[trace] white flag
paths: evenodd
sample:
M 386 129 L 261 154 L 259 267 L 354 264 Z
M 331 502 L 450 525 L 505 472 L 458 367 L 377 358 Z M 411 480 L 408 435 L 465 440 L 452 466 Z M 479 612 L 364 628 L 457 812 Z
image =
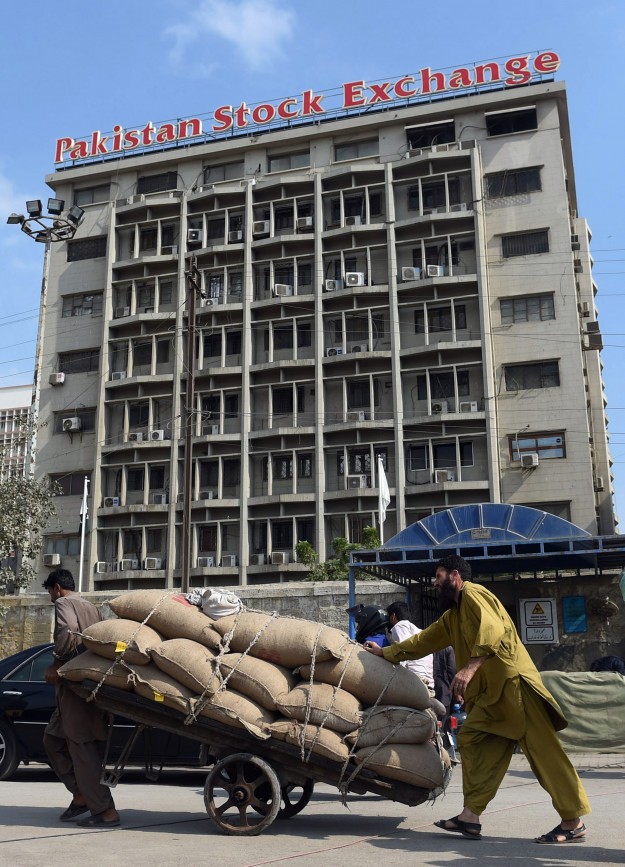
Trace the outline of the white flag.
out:
M 383 460 L 381 456 L 378 456 L 378 478 L 379 500 L 379 515 L 380 527 L 383 524 L 386 518 L 386 510 L 390 502 L 390 496 L 388 484 L 383 465 Z

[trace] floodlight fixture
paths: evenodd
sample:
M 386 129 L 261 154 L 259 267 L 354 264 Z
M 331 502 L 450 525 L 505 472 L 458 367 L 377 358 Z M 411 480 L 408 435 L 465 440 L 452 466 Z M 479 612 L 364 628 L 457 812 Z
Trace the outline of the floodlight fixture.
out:
M 7 224 L 22 224 L 24 221 L 24 216 L 21 214 L 11 213 L 7 219 Z
M 73 223 L 77 226 L 82 219 L 85 213 L 83 209 L 76 205 L 74 205 L 67 211 L 67 219 Z
M 41 200 L 30 200 L 26 202 L 26 208 L 30 218 L 36 218 L 42 216 L 42 204 Z
M 60 216 L 65 206 L 65 201 L 57 198 L 48 198 L 47 209 L 49 214 L 57 216 Z

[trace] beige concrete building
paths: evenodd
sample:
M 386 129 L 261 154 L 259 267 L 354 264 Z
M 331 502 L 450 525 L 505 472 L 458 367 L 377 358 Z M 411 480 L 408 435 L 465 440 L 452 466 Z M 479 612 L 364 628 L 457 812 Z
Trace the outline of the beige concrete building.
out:
M 293 561 L 296 542 L 308 539 L 325 560 L 335 536 L 357 541 L 377 516 L 376 458 L 382 456 L 391 494 L 385 538 L 435 510 L 474 502 L 518 502 L 553 512 L 596 534 L 615 531 L 589 226 L 578 214 L 564 83 L 541 81 L 518 88 L 495 88 L 429 101 L 397 103 L 388 111 L 342 112 L 318 122 L 239 131 L 237 135 L 62 167 L 46 179 L 56 195 L 85 209 L 86 216 L 73 241 L 52 245 L 42 335 L 40 414 L 51 422 L 39 436 L 37 468 L 63 484 L 66 494 L 46 549 L 60 552 L 63 564 L 77 571 L 77 519 L 84 474 L 91 475 L 91 526 L 84 564 L 93 590 L 180 586 L 184 439 L 187 423 L 193 426 L 191 585 L 251 584 L 302 577 L 303 566 Z M 185 406 L 188 267 L 195 255 L 203 292 L 196 305 L 195 404 L 190 414 Z
M 30 417 L 33 386 L 25 385 L 7 386 L 0 388 L 0 452 L 2 459 L 0 466 L 0 481 L 7 472 L 17 470 L 23 474 L 26 470 L 29 443 L 25 437 L 28 432 L 28 424 Z

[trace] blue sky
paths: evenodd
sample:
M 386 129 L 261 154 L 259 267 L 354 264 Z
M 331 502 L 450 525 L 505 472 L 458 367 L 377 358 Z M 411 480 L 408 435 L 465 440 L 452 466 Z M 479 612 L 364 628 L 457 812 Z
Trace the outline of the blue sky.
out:
M 623 314 L 625 262 L 625 158 L 625 113 L 623 109 L 625 33 L 625 4 L 620 0 L 596 0 L 592 5 L 560 0 L 528 0 L 510 7 L 483 0 L 393 4 L 361 0 L 316 0 L 310 3 L 279 0 L 94 0 L 85 7 L 74 7 L 35 0 L 27 4 L 5 4 L 0 42 L 1 105 L 4 119 L 0 135 L 0 387 L 32 380 L 43 250 L 4 220 L 11 211 L 22 211 L 26 198 L 47 198 L 44 176 L 53 170 L 54 140 L 65 135 L 77 138 L 97 130 L 209 113 L 219 105 L 272 100 L 308 89 L 325 90 L 352 80 L 377 80 L 413 72 L 425 66 L 442 68 L 550 48 L 563 57 L 558 77 L 567 83 L 580 215 L 590 220 L 599 310 L 605 348 L 603 355 L 618 510 L 625 520 L 625 321 Z

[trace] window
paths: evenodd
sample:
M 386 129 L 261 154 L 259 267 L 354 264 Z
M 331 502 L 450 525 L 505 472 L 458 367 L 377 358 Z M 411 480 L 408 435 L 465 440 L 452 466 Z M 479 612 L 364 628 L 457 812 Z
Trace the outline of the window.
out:
M 314 520 L 309 518 L 302 519 L 298 519 L 296 523 L 297 535 L 297 541 L 306 541 L 314 546 L 314 541 L 315 537 L 314 532 Z
M 274 388 L 272 391 L 272 410 L 273 414 L 283 414 L 293 412 L 293 391 L 291 387 L 285 388 Z
M 45 538 L 45 553 L 50 554 L 58 553 L 62 556 L 78 556 L 80 549 L 80 535 L 72 535 L 70 536 L 49 536 Z
M 407 197 L 407 204 L 408 210 L 413 210 L 417 211 L 420 210 L 420 203 L 419 186 L 413 186 L 408 188 Z
M 123 554 L 126 556 L 132 555 L 138 559 L 140 559 L 142 539 L 142 530 L 123 530 Z
M 226 394 L 224 397 L 224 410 L 226 418 L 234 418 L 238 417 L 239 411 L 239 394 Z
M 269 156 L 268 163 L 268 171 L 271 172 L 283 171 L 292 169 L 310 167 L 310 155 L 309 151 L 301 152 Z
M 68 374 L 74 373 L 95 372 L 99 369 L 99 349 L 76 352 L 59 354 L 59 363 L 58 368 L 60 372 Z
M 225 236 L 225 218 L 221 218 L 219 219 L 215 219 L 207 220 L 206 224 L 207 230 L 207 238 L 210 240 L 218 240 L 223 243 Z
M 107 246 L 107 235 L 94 238 L 88 238 L 76 241 L 68 242 L 67 249 L 67 262 L 105 257 Z
M 81 294 L 70 296 L 63 297 L 62 318 L 87 315 L 102 315 L 103 294 L 101 292 L 93 294 Z
M 163 549 L 163 536 L 164 530 L 161 528 L 146 528 L 146 553 L 150 554 L 161 553 Z
M 74 204 L 80 207 L 96 203 L 107 202 L 110 200 L 110 185 L 106 184 L 74 191 Z
M 365 215 L 365 203 L 363 194 L 359 194 L 354 196 L 345 196 L 344 203 L 344 212 L 346 217 L 360 216 L 364 221 Z
M 215 552 L 217 548 L 217 528 L 214 524 L 209 526 L 200 526 L 198 529 L 198 547 L 200 552 Z
M 241 332 L 228 332 L 226 335 L 226 355 L 239 355 L 241 352 Z
M 378 216 L 382 215 L 383 211 L 382 206 L 382 193 L 379 191 L 369 191 L 369 206 L 370 216 Z
M 137 184 L 137 194 L 146 194 L 177 189 L 178 176 L 176 172 L 167 172 L 161 174 L 139 177 Z
M 207 185 L 233 179 L 241 179 L 244 175 L 244 163 L 242 161 L 210 166 L 204 167 L 203 174 L 203 184 Z
M 549 252 L 549 247 L 548 230 L 540 230 L 504 236 L 502 238 L 502 254 L 504 258 L 508 258 L 519 256 L 545 253 Z
M 240 458 L 234 458 L 232 459 L 224 459 L 223 464 L 223 478 L 224 486 L 232 486 L 240 484 Z
M 523 433 L 508 437 L 510 457 L 512 461 L 519 461 L 522 454 L 529 453 L 537 453 L 540 459 L 554 459 L 566 457 L 565 444 L 565 435 L 563 431 L 559 432 L 531 434 Z
M 151 466 L 149 469 L 149 484 L 150 490 L 162 490 L 166 487 L 165 478 L 165 466 Z
M 133 367 L 151 366 L 152 350 L 152 342 L 146 342 L 133 345 Z
M 282 326 L 274 327 L 273 332 L 274 350 L 287 350 L 293 348 L 293 331 L 292 326 Z
M 156 360 L 157 364 L 168 364 L 170 359 L 171 338 L 157 340 L 156 345 Z
M 559 367 L 558 360 L 535 363 L 504 365 L 504 371 L 506 391 L 513 391 L 555 387 L 560 386 Z
M 304 286 L 311 285 L 312 281 L 312 263 L 298 263 L 297 272 L 297 282 L 298 286 Z
M 234 295 L 241 295 L 243 290 L 243 276 L 242 272 L 238 272 L 234 273 L 230 273 L 228 276 L 229 286 L 229 292 Z
M 453 328 L 453 319 L 455 316 L 455 328 L 458 330 L 466 329 L 466 309 L 464 305 L 456 305 L 453 308 L 450 305 L 442 307 L 428 307 L 427 311 L 428 321 L 428 329 L 430 333 L 437 332 L 451 331 Z M 425 317 L 423 309 L 419 309 L 415 311 L 415 329 L 416 333 L 425 333 Z
M 274 220 L 274 225 L 276 230 L 280 230 L 292 228 L 294 224 L 294 216 L 292 207 L 280 207 L 275 209 Z
M 357 450 L 351 450 L 348 455 L 348 464 L 349 474 L 371 474 L 371 452 L 369 447 Z M 384 469 L 388 471 L 388 453 L 386 448 L 374 448 L 374 459 L 377 467 L 377 459 L 381 456 Z M 339 453 L 338 475 L 344 475 L 343 454 Z
M 272 545 L 273 549 L 288 548 L 293 548 L 293 526 L 291 521 L 285 522 L 274 522 L 271 527 L 272 535 Z
M 272 467 L 273 477 L 274 480 L 285 480 L 292 479 L 293 475 L 293 460 L 292 455 L 279 455 L 273 457 Z
M 553 293 L 506 299 L 500 300 L 501 324 L 509 324 L 520 322 L 555 320 L 554 301 Z
M 445 399 L 454 397 L 454 373 L 450 371 L 433 371 L 429 373 L 430 385 L 430 397 L 435 400 Z M 456 375 L 457 387 L 459 396 L 469 396 L 470 392 L 470 379 L 468 370 L 457 370 Z M 417 392 L 418 400 L 427 400 L 427 382 L 425 373 L 417 376 Z
M 366 380 L 348 382 L 347 397 L 348 409 L 369 409 L 371 404 L 370 387 L 370 383 L 367 378 Z
M 312 327 L 311 323 L 307 323 L 297 322 L 297 344 L 298 348 L 310 347 L 312 344 Z
M 457 466 L 456 447 L 455 441 L 448 441 L 444 442 L 431 442 L 433 469 L 439 469 L 452 468 Z M 430 469 L 430 455 L 428 443 L 410 445 L 408 456 L 408 469 L 413 470 Z M 473 466 L 474 461 L 473 454 L 473 443 L 469 441 L 460 441 L 458 445 L 461 466 Z
M 147 427 L 149 419 L 149 404 L 147 403 L 133 404 L 129 405 L 129 423 L 130 427 Z
M 537 116 L 535 107 L 511 111 L 498 112 L 486 115 L 485 118 L 488 137 L 508 134 L 523 131 L 537 129 Z
M 33 682 L 44 682 L 46 669 L 55 664 L 52 648 L 41 652 L 31 659 L 25 664 L 15 670 L 5 678 L 7 681 L 20 682 Z
M 505 171 L 486 175 L 486 186 L 488 198 L 494 198 L 512 196 L 541 190 L 540 169 L 539 167 Z
M 311 453 L 304 453 L 302 454 L 298 454 L 297 459 L 297 472 L 298 478 L 312 478 L 312 464 L 313 458 Z
M 172 303 L 173 285 L 173 281 L 160 281 L 159 284 L 159 305 L 167 305 Z
M 140 251 L 144 251 L 156 249 L 157 245 L 157 228 L 153 227 L 140 229 Z
M 447 122 L 411 127 L 406 130 L 409 149 L 414 149 L 426 147 L 430 147 L 436 144 L 450 143 L 455 141 L 455 125 L 453 121 L 447 121 Z
M 82 496 L 84 492 L 84 485 L 85 475 L 89 480 L 91 476 L 89 472 L 75 472 L 77 473 L 53 474 L 49 474 L 50 481 L 57 486 L 57 496 Z
M 144 478 L 145 476 L 143 467 L 129 467 L 127 470 L 127 491 L 144 491 Z
M 203 352 L 204 358 L 219 358 L 221 355 L 221 350 L 222 340 L 220 334 L 204 335 L 204 343 Z
M 80 432 L 93 432 L 95 429 L 95 416 L 96 412 L 95 408 L 91 409 L 78 409 L 70 408 L 54 414 L 54 433 L 64 433 L 63 424 L 64 420 L 71 418 L 78 418 L 80 423 Z
M 335 147 L 335 162 L 377 155 L 379 151 L 379 140 L 371 140 L 338 144 Z

